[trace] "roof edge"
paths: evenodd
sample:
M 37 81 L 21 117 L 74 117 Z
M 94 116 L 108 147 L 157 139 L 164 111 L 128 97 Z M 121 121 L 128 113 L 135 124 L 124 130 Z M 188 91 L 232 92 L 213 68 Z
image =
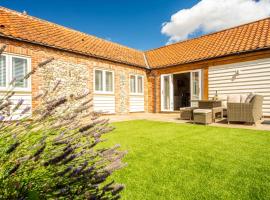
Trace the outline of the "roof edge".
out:
M 23 17 L 26 17 L 46 23 L 51 24 L 51 25 L 60 27 L 71 31 L 76 32 L 83 35 L 90 37 L 95 37 L 93 38 L 99 39 L 106 42 L 115 44 L 128 49 L 139 52 L 143 53 L 143 51 L 130 47 L 124 45 L 119 43 L 110 41 L 103 38 L 98 37 L 94 35 L 89 34 L 75 29 L 74 28 L 70 28 L 56 23 L 55 22 L 51 22 L 44 19 L 39 18 L 28 14 L 24 14 L 18 11 L 14 10 L 1 6 L 0 5 L 0 9 L 6 10 L 7 12 L 11 12 L 15 14 L 19 15 Z
M 171 65 L 169 65 L 159 66 L 151 68 L 153 70 L 163 69 L 172 67 L 176 67 L 180 65 L 196 63 L 199 62 L 204 61 L 215 60 L 213 59 L 223 58 L 228 56 L 232 56 L 242 54 L 256 52 L 267 50 L 270 50 L 270 47 L 263 47 L 265 48 L 260 48 L 253 50 L 244 51 L 232 53 L 220 56 L 212 57 L 213 58 L 200 59 L 189 62 L 178 63 Z

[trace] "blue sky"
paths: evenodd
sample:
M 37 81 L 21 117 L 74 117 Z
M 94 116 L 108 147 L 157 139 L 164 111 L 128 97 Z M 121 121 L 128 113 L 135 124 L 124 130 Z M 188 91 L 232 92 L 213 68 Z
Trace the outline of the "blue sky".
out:
M 216 0 L 0 0 L 0 5 L 21 12 L 25 10 L 31 15 L 102 38 L 141 50 L 145 50 L 159 47 L 168 44 L 199 36 L 200 35 L 221 30 L 260 19 L 270 16 L 270 0 L 224 0 L 220 1 Z
M 131 47 L 138 49 L 144 50 L 162 46 L 168 41 L 168 37 L 161 33 L 162 23 L 169 21 L 172 14 L 183 8 L 190 8 L 199 1 L 193 0 L 138 0 L 0 0 L 0 5 L 14 10 L 21 11 L 26 10 L 31 15 L 87 33 Z

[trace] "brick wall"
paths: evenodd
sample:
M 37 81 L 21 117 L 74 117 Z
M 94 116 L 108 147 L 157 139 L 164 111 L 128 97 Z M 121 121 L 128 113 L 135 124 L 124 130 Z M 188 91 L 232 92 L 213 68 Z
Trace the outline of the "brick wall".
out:
M 5 53 L 10 53 L 30 57 L 31 59 L 32 69 L 36 68 L 39 63 L 48 59 L 49 58 L 54 57 L 57 62 L 69 63 L 68 68 L 71 66 L 80 67 L 86 67 L 86 74 L 88 74 L 87 83 L 88 88 L 93 95 L 93 68 L 109 69 L 114 71 L 115 77 L 115 86 L 116 108 L 116 113 L 121 113 L 128 112 L 129 104 L 129 74 L 139 74 L 144 76 L 144 90 L 145 112 L 149 111 L 148 110 L 148 84 L 146 70 L 141 68 L 118 63 L 114 62 L 107 61 L 73 53 L 68 52 L 55 49 L 43 46 L 28 43 L 10 39 L 0 38 L 0 45 L 6 44 L 7 46 Z M 32 96 L 36 96 L 44 86 L 44 78 L 41 73 L 37 73 L 32 76 Z M 120 89 L 120 78 L 121 76 L 126 78 L 126 84 L 123 85 L 123 79 L 121 84 L 122 93 Z M 127 97 L 123 98 L 123 88 L 125 88 Z M 37 102 L 33 101 L 32 106 L 34 107 L 39 103 Z M 76 82 L 76 78 L 72 77 L 70 83 L 72 85 L 72 80 Z M 64 65 L 55 65 L 54 68 L 60 67 L 64 67 Z M 124 103 L 127 109 L 120 108 Z
M 180 73 L 181 72 L 199 69 L 203 69 L 204 90 L 203 94 L 203 98 L 208 98 L 208 67 L 220 65 L 266 58 L 270 58 L 270 50 L 262 51 L 230 56 L 188 64 L 184 64 L 172 67 L 160 69 L 154 69 L 150 71 L 140 68 L 114 62 L 107 61 L 77 54 L 51 48 L 10 39 L 0 38 L 0 45 L 4 44 L 8 45 L 6 52 L 31 57 L 32 63 L 32 68 L 36 68 L 37 64 L 48 59 L 48 58 L 53 57 L 57 60 L 70 63 L 73 65 L 81 65 L 87 67 L 89 76 L 88 85 L 88 89 L 93 92 L 93 70 L 95 67 L 113 70 L 115 74 L 115 85 L 116 107 L 116 113 L 124 113 L 128 112 L 129 104 L 129 74 L 139 74 L 144 75 L 144 90 L 145 112 L 160 112 L 161 108 L 160 95 L 160 74 Z M 42 81 L 40 76 L 34 75 L 32 78 L 32 95 L 35 96 L 40 90 Z M 32 102 L 33 108 L 38 103 L 34 101 Z M 120 79 L 125 77 L 125 83 Z M 122 109 L 124 104 L 127 109 Z

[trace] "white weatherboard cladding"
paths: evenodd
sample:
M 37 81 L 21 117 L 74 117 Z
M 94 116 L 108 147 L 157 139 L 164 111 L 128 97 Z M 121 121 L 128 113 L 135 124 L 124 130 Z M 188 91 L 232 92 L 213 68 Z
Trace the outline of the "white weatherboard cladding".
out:
M 32 97 L 31 93 L 26 92 L 24 93 L 15 93 L 10 99 L 12 103 L 11 108 L 11 109 L 15 107 L 16 106 L 18 102 L 22 100 L 22 105 L 12 114 L 12 118 L 6 118 L 5 120 L 9 119 L 10 120 L 16 120 L 21 119 L 25 117 L 31 116 L 32 104 Z M 28 106 L 30 109 L 25 113 L 23 115 L 21 114 L 23 110 L 25 110 Z M 0 94 L 0 98 L 3 98 L 4 94 Z
M 110 114 L 115 113 L 115 96 L 113 95 L 94 95 L 93 102 L 94 107 L 94 111 L 98 112 L 102 112 Z
M 263 114 L 266 116 L 270 116 L 270 59 L 261 59 L 259 60 L 239 63 L 217 66 L 209 68 L 209 97 L 213 97 L 217 91 L 219 96 L 226 96 L 230 94 L 247 94 L 251 92 L 262 95 L 264 96 L 263 109 Z
M 130 98 L 129 102 L 130 106 L 129 110 L 131 111 L 129 112 L 143 112 L 144 110 L 144 96 L 142 95 L 140 96 L 132 96 L 128 97 Z

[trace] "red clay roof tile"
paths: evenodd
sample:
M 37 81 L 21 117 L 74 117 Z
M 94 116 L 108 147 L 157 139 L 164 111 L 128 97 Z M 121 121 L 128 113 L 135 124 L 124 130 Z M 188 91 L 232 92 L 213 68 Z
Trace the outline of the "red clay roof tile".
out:
M 110 60 L 128 64 L 142 67 L 146 67 L 144 59 L 144 53 L 135 49 L 130 48 L 111 42 L 89 35 L 67 28 L 42 20 L 14 11 L 1 7 L 0 8 L 0 25 L 4 25 L 6 27 L 0 29 L 0 35 L 24 40 L 54 47 L 72 51 L 79 53 L 87 54 L 88 55 Z
M 156 68 L 170 66 L 187 63 L 229 55 L 242 52 L 258 50 L 259 49 L 270 48 L 270 18 L 266 18 L 258 21 L 246 24 L 207 35 L 173 44 L 155 49 L 147 51 L 146 54 L 149 65 L 153 68 Z

